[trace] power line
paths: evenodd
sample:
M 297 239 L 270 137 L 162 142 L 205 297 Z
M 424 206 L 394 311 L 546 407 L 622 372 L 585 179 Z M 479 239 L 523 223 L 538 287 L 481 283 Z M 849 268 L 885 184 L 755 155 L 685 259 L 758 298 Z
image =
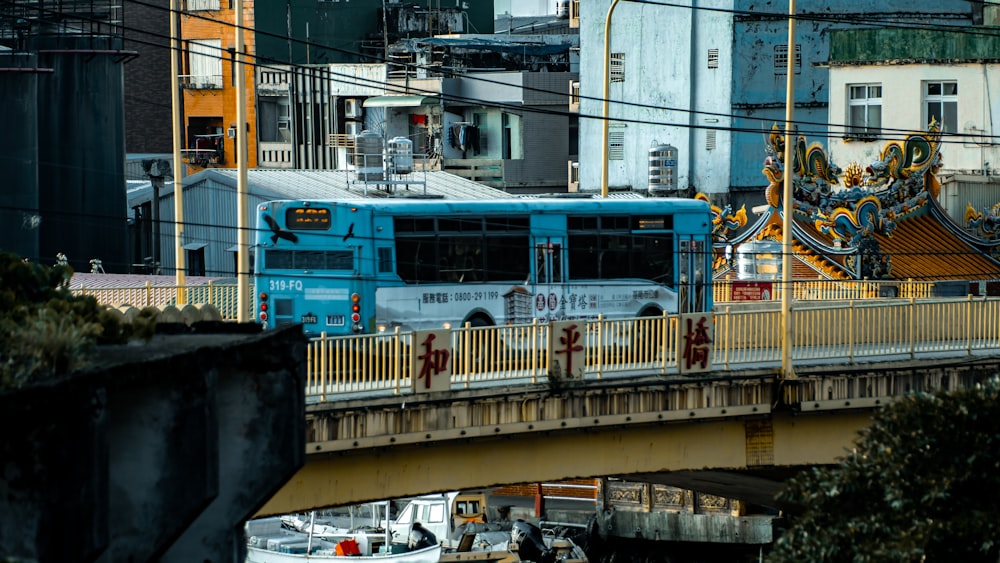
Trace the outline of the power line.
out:
M 574 112 L 542 109 L 513 104 L 505 104 L 477 98 L 442 94 L 443 99 L 456 102 L 477 103 L 484 106 L 516 111 L 578 117 L 582 119 L 603 120 L 602 116 L 581 114 Z M 608 118 L 616 122 L 658 125 L 688 129 L 698 129 L 759 134 L 770 134 L 769 128 L 717 126 L 679 122 L 651 121 L 637 118 Z M 854 128 L 848 124 L 796 120 L 791 123 L 796 126 L 817 126 L 834 131 L 803 130 L 797 133 L 815 138 L 841 138 Z M 701 111 L 608 99 L 613 104 L 661 111 L 737 119 L 760 119 L 745 115 Z M 788 19 L 788 14 L 758 12 L 687 6 L 651 0 L 630 0 L 631 3 L 656 5 L 777 19 Z M 406 91 L 404 87 L 387 81 L 376 81 L 321 68 L 320 73 L 325 74 L 335 82 L 350 83 L 365 82 L 369 85 L 400 93 Z M 295 43 L 322 48 L 361 58 L 369 58 L 364 53 L 328 46 L 305 40 L 244 27 L 244 31 Z M 1000 36 L 1000 31 L 992 30 L 979 31 L 973 26 L 938 26 L 923 24 L 899 24 L 898 27 L 909 29 L 947 30 L 955 33 Z M 509 83 L 489 79 L 481 75 L 472 76 L 443 69 L 411 63 L 402 63 L 407 68 L 427 70 L 445 75 L 502 86 L 510 86 Z M 861 15 L 845 14 L 841 15 L 802 15 L 800 19 L 829 22 L 870 24 L 871 14 Z M 254 55 L 255 62 L 246 62 L 252 66 L 282 70 L 284 66 L 301 69 L 315 69 L 316 67 L 284 62 Z M 890 141 L 902 140 L 915 132 L 909 129 L 880 128 L 876 140 Z M 186 16 L 200 19 L 235 29 L 235 23 L 190 12 L 183 12 Z M 952 140 L 968 136 L 960 133 L 942 132 L 940 136 L 940 143 L 967 143 L 965 139 Z M 569 96 L 565 93 L 531 87 L 521 87 L 525 90 L 559 96 Z M 1000 139 L 1000 135 L 976 135 L 983 146 L 993 146 L 1000 143 L 983 143 L 987 139 Z M 170 12 L 170 9 L 136 0 L 132 3 Z M 603 102 L 603 98 L 590 96 L 578 96 L 584 100 Z M 883 21 L 879 27 L 892 27 L 897 24 Z M 220 54 L 218 59 L 223 61 L 227 58 Z M 156 48 L 165 46 L 152 43 Z M 264 59 L 264 64 L 255 61 Z

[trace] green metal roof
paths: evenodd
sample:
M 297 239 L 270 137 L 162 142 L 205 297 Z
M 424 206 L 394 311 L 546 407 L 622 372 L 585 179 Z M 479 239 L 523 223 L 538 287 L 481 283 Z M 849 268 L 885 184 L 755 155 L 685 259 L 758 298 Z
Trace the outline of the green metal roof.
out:
M 1000 27 L 977 27 L 978 34 L 949 31 L 910 29 L 876 29 L 836 30 L 831 32 L 829 62 L 831 66 L 847 64 L 873 64 L 899 62 L 976 62 L 1000 60 Z

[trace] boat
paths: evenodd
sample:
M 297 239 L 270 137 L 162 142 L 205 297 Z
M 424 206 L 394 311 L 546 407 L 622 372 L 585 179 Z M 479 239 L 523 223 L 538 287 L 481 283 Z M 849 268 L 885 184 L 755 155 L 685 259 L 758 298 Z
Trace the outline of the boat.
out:
M 339 530 L 332 535 L 315 534 L 310 531 L 302 531 L 289 526 L 280 516 L 253 520 L 246 524 L 247 548 L 247 563 L 294 563 L 306 561 L 340 563 L 439 563 L 442 549 L 440 544 L 410 551 L 405 545 L 385 543 L 384 537 L 363 531 Z M 309 530 L 318 529 L 312 525 Z

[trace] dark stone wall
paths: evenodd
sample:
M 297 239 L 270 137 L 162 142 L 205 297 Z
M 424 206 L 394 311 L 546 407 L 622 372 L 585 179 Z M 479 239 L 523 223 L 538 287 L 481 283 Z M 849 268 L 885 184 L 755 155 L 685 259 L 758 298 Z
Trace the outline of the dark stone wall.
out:
M 98 365 L 58 381 L 0 395 L 0 550 L 0 557 L 45 561 L 243 561 L 245 550 L 242 525 L 303 465 L 305 457 L 304 360 L 305 340 L 298 327 L 263 333 L 249 325 L 220 325 L 233 331 L 210 334 L 157 335 L 150 343 L 100 348 Z

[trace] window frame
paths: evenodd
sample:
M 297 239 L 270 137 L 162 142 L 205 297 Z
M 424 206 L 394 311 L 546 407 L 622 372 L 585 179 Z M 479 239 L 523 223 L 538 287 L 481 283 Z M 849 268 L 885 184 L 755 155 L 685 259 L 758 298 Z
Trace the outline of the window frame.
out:
M 625 83 L 625 53 L 622 52 L 609 53 L 609 79 L 610 83 Z
M 222 39 L 189 39 L 187 47 L 189 72 L 189 80 L 191 87 L 198 88 L 221 89 L 223 85 L 223 58 Z
M 931 121 L 930 104 L 938 104 L 939 121 L 941 132 L 958 133 L 958 108 L 959 96 L 957 80 L 925 80 L 921 82 L 922 98 L 922 107 L 923 127 L 928 127 Z M 946 85 L 953 85 L 953 93 L 944 94 Z M 938 86 L 939 93 L 931 95 L 930 91 L 933 85 Z M 953 111 L 951 116 L 947 115 L 946 104 L 951 106 Z M 953 123 L 946 123 L 946 117 L 954 119 Z
M 846 115 L 847 128 L 844 136 L 844 140 L 874 141 L 880 133 L 882 128 L 882 101 L 883 87 L 881 83 L 848 83 L 846 87 Z M 861 123 L 855 123 L 855 108 L 863 108 L 864 115 Z M 878 124 L 873 124 L 871 109 L 878 107 Z M 855 98 L 855 89 L 864 88 L 864 97 Z M 877 89 L 877 96 L 873 94 L 873 89 Z

